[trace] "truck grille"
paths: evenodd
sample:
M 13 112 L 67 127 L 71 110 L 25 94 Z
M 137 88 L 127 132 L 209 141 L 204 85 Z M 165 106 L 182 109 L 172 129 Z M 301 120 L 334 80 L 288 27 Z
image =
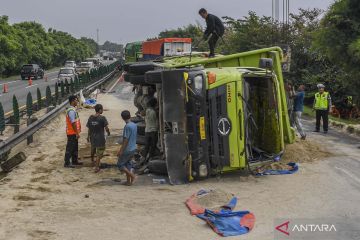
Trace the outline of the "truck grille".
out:
M 225 85 L 209 91 L 208 102 L 209 109 L 210 129 L 209 133 L 210 135 L 210 143 L 209 147 L 210 157 L 211 163 L 213 168 L 219 168 L 230 165 L 229 156 L 229 138 L 221 136 L 218 132 L 218 123 L 219 119 L 223 117 L 227 117 L 227 108 L 226 89 L 226 85 Z

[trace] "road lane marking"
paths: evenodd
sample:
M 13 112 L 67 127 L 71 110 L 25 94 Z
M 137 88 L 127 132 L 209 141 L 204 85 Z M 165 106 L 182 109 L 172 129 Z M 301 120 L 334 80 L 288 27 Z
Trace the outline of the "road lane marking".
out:
M 9 84 L 14 83 L 19 81 L 21 80 L 14 80 L 16 81 L 12 81 L 0 84 L 0 86 L 5 84 Z
M 59 78 L 52 78 L 54 79 L 50 79 L 49 81 L 57 80 Z
M 35 84 L 30 86 L 24 87 L 26 88 L 28 88 L 39 85 L 37 84 Z

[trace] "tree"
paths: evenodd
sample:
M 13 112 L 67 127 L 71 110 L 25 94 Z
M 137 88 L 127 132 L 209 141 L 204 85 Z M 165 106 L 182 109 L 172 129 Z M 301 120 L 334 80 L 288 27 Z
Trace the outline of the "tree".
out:
M 326 57 L 337 66 L 338 70 L 341 74 L 336 74 L 335 77 L 341 82 L 345 89 L 344 94 L 351 95 L 359 95 L 360 89 L 360 74 L 358 70 L 360 62 L 360 18 L 359 14 L 360 10 L 360 2 L 356 0 L 338 0 L 333 4 L 325 15 L 318 30 L 314 33 L 315 35 L 314 48 Z M 358 98 L 358 104 L 360 101 Z
M 18 74 L 20 68 L 23 64 L 36 63 L 41 65 L 46 68 L 63 65 L 65 61 L 71 59 L 71 60 L 80 61 L 97 53 L 98 47 L 94 40 L 86 38 L 77 39 L 67 33 L 50 28 L 46 31 L 41 24 L 34 22 L 23 22 L 10 25 L 7 16 L 0 16 L 0 76 L 3 75 L 8 76 L 14 74 Z
M 123 52 L 123 45 L 121 44 L 113 43 L 109 41 L 106 41 L 101 47 L 100 45 L 101 50 L 103 50 L 111 52 Z

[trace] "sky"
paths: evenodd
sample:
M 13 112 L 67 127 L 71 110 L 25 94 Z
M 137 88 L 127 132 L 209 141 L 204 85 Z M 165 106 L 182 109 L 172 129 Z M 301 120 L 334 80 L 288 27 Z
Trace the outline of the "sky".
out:
M 35 21 L 42 24 L 46 29 L 51 28 L 67 32 L 78 38 L 83 36 L 92 38 L 96 40 L 96 30 L 99 29 L 99 40 L 100 44 L 107 40 L 118 43 L 126 44 L 128 42 L 142 40 L 151 37 L 155 37 L 160 31 L 184 26 L 197 21 L 204 25 L 204 22 L 198 14 L 198 10 L 203 7 L 207 9 L 209 13 L 212 13 L 220 17 L 225 16 L 236 18 L 240 18 L 246 15 L 249 11 L 253 11 L 260 15 L 272 16 L 272 0 L 157 0 L 0 0 L 0 15 L 8 15 L 10 23 L 26 21 Z M 334 0 L 290 0 L 290 12 L 296 13 L 298 8 L 320 8 L 326 10 Z

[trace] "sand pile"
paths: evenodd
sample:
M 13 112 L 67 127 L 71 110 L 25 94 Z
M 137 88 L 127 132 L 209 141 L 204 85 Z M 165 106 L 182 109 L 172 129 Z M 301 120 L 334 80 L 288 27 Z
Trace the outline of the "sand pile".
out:
M 220 210 L 220 207 L 225 205 L 234 197 L 233 194 L 217 189 L 213 189 L 215 190 L 210 190 L 210 192 L 206 194 L 197 196 L 194 200 L 194 204 L 195 203 L 207 209 L 214 210 Z
M 285 152 L 282 158 L 281 162 L 287 163 L 290 162 L 302 163 L 307 162 L 313 162 L 315 161 L 324 159 L 333 155 L 322 146 L 316 142 L 311 140 L 311 139 L 304 141 L 297 139 L 296 139 L 295 143 L 286 145 Z

